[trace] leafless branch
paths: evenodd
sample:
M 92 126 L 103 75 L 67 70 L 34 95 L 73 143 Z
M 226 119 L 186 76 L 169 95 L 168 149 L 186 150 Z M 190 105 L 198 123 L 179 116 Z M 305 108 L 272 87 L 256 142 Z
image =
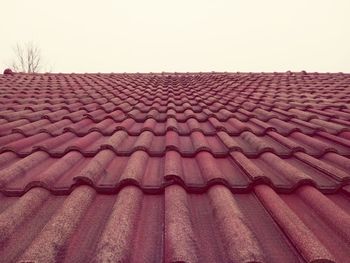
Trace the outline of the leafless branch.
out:
M 14 51 L 14 58 L 11 63 L 10 65 L 15 71 L 20 72 L 34 73 L 40 71 L 42 67 L 42 61 L 41 52 L 38 46 L 37 46 L 31 42 L 29 42 L 23 45 L 17 44 L 15 48 L 13 49 Z

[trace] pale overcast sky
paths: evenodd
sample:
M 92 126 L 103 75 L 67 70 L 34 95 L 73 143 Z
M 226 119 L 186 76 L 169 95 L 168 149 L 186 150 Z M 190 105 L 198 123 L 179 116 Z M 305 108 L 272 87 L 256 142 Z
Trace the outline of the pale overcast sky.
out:
M 246 0 L 210 0 L 182 0 L 170 1 L 162 0 L 122 1 L 102 0 L 96 1 L 0 0 L 0 72 L 11 59 L 13 46 L 17 43 L 32 41 L 38 44 L 47 63 L 53 72 L 115 72 L 208 71 L 291 71 L 350 72 L 350 0 L 263 0 L 250 1 Z

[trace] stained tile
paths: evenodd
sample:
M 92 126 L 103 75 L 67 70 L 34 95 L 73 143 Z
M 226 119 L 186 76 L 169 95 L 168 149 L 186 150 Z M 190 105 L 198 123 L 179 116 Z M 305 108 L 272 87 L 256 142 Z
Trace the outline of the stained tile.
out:
M 341 73 L 288 72 L 284 73 L 195 73 L 105 74 L 29 74 L 17 73 L 0 75 L 0 257 L 3 261 L 74 262 L 295 262 L 348 262 L 350 247 L 350 158 L 350 75 Z

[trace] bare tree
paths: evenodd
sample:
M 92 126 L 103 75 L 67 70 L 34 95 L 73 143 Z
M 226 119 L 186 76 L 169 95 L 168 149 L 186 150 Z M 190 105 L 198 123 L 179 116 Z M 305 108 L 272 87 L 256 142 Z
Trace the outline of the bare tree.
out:
M 28 43 L 22 45 L 18 44 L 14 47 L 13 52 L 14 50 L 14 56 L 15 56 L 11 63 L 11 68 L 17 72 L 35 73 L 40 71 L 42 67 L 42 60 L 40 48 L 32 42 L 28 42 Z

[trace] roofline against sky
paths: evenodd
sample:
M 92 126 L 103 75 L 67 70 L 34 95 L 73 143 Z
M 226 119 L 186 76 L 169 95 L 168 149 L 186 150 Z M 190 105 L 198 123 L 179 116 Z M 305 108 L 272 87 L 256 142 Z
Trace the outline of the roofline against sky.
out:
M 87 72 L 83 73 L 69 72 L 38 72 L 34 73 L 18 72 L 6 73 L 9 75 L 13 74 L 32 75 L 112 75 L 110 74 L 117 75 L 125 75 L 123 74 L 132 75 L 193 75 L 224 74 L 284 74 L 288 73 L 293 74 L 350 74 L 350 72 L 328 72 L 314 71 L 314 72 L 302 70 L 303 71 L 259 71 L 239 71 L 233 72 L 235 71 L 209 71 L 179 72 L 175 72 L 177 71 L 171 72 Z M 2 74 L 6 74 L 4 70 Z

